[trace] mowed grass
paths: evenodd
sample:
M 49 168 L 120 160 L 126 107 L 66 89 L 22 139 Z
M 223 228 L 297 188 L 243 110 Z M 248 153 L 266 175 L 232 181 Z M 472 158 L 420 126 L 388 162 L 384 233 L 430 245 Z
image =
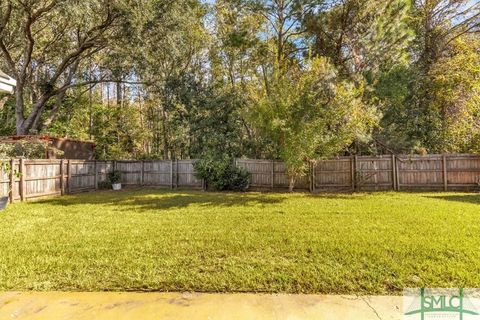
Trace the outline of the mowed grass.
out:
M 12 205 L 0 214 L 0 290 L 72 290 L 93 291 L 116 290 L 231 292 L 346 293 L 357 294 L 396 294 L 406 287 L 480 287 L 480 195 L 463 193 L 382 193 L 343 195 L 205 193 L 188 191 L 130 190 L 131 191 L 87 193 Z

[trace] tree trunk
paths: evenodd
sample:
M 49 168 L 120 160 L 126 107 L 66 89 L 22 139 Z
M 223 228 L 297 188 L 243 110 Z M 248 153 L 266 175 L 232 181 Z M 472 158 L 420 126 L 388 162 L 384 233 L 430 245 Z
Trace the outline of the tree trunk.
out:
M 121 107 L 122 105 L 122 93 L 121 80 L 120 80 L 116 82 L 116 103 L 117 107 Z
M 293 192 L 295 185 L 296 179 L 295 175 L 289 175 L 289 184 L 288 188 L 289 192 Z
M 24 102 L 23 93 L 23 85 L 24 84 L 19 81 L 18 80 L 15 95 L 16 93 L 16 134 L 19 135 L 26 135 L 27 131 L 23 128 L 24 121 L 25 121 L 23 113 Z
M 32 106 L 32 110 L 25 120 L 22 115 L 23 120 L 19 128 L 17 121 L 17 135 L 27 135 L 33 130 L 38 130 L 39 118 L 42 113 L 45 106 L 51 97 L 51 95 L 47 95 L 42 97 Z M 17 113 L 18 111 L 18 104 L 17 106 Z M 23 110 L 23 107 L 20 109 Z M 22 100 L 23 103 L 23 97 Z
M 62 105 L 62 103 L 66 93 L 62 92 L 56 95 L 55 104 L 49 115 L 44 122 L 41 129 L 46 128 L 47 128 L 57 119 L 58 113 Z
M 161 119 L 163 139 L 163 146 L 164 158 L 166 161 L 169 157 L 169 148 L 168 135 L 166 121 L 166 113 L 164 108 L 162 106 L 161 115 Z

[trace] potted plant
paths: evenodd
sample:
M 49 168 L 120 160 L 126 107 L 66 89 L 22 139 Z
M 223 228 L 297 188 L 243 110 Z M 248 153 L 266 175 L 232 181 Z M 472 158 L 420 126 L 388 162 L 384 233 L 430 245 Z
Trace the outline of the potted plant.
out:
M 112 189 L 118 191 L 116 190 L 121 190 L 122 185 L 121 184 L 121 172 L 117 170 L 113 170 L 112 172 L 108 173 L 108 180 L 112 186 Z

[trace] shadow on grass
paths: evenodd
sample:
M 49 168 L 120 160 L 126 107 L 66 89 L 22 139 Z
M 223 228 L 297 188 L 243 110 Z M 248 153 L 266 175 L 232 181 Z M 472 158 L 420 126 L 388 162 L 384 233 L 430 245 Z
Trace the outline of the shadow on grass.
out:
M 476 204 L 480 205 L 480 194 L 476 195 L 468 194 L 464 194 L 466 195 L 458 195 L 438 196 L 426 196 L 426 198 L 440 200 L 445 200 L 449 201 L 465 203 Z
M 31 205 L 56 205 L 66 207 L 80 205 L 89 205 L 112 206 L 118 211 L 139 211 L 164 210 L 185 208 L 191 205 L 198 207 L 235 207 L 264 206 L 283 202 L 287 198 L 283 195 L 278 195 L 255 193 L 216 193 L 196 191 L 178 191 L 151 189 L 145 189 L 143 190 L 125 190 L 120 192 L 106 191 L 100 191 L 88 193 L 84 193 L 35 201 Z

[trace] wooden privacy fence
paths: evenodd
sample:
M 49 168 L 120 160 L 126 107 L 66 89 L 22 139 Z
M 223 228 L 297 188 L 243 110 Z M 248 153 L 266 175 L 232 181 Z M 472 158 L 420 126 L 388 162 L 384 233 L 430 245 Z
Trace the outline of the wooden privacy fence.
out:
M 128 186 L 145 186 L 175 188 L 183 187 L 200 189 L 204 187 L 203 181 L 195 177 L 193 166 L 194 160 L 156 161 L 90 161 L 68 160 L 31 160 L 17 159 L 8 161 L 13 168 L 12 173 L 0 175 L 0 196 L 9 196 L 11 201 L 54 195 L 63 195 L 63 194 L 97 190 L 102 183 L 106 182 L 108 173 L 115 169 L 122 173 L 122 184 Z
M 475 190 L 480 188 L 480 155 L 448 154 L 450 155 L 437 155 L 419 156 L 415 155 L 367 156 L 338 157 L 333 159 L 321 160 L 311 163 L 307 177 L 300 178 L 296 183 L 296 189 L 302 189 L 314 192 L 328 191 L 333 192 L 347 191 L 404 190 Z M 251 187 L 261 189 L 288 189 L 288 180 L 283 162 L 272 160 L 256 160 L 236 159 L 237 166 L 244 168 L 251 173 Z
M 364 156 L 344 157 L 322 160 L 311 163 L 308 174 L 297 180 L 295 188 L 317 192 L 325 191 L 334 192 L 349 191 L 402 190 L 471 190 L 480 189 L 480 155 L 458 155 L 401 156 Z M 9 195 L 11 201 L 46 196 L 97 190 L 107 179 L 107 174 L 115 169 L 122 173 L 122 184 L 128 186 L 149 186 L 153 187 L 205 189 L 205 182 L 195 177 L 193 165 L 194 160 L 112 161 L 44 160 L 35 160 L 13 159 L 8 161 L 18 175 L 4 172 L 0 175 L 0 196 Z M 288 188 L 288 179 L 285 165 L 282 161 L 268 160 L 235 159 L 235 164 L 251 173 L 251 189 L 264 189 L 275 190 Z

